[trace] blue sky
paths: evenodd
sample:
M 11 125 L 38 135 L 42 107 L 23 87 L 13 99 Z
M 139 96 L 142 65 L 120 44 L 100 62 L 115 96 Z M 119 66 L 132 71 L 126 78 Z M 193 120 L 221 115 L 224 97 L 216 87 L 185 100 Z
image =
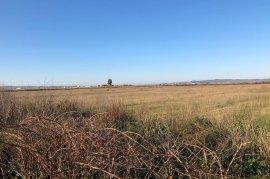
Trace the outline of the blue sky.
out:
M 223 78 L 270 78 L 270 0 L 94 0 L 48 0 L 44 1 L 30 0 L 1 0 L 0 5 L 0 83 L 6 85 L 93 85 L 106 83 L 108 78 L 112 78 L 115 84 L 142 84 Z

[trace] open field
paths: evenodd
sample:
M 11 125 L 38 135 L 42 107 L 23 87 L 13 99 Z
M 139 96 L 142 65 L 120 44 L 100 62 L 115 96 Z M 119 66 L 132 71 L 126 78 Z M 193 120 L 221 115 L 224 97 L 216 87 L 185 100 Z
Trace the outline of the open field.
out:
M 43 91 L 30 91 L 16 92 L 15 95 L 22 98 L 27 97 L 31 98 L 51 96 L 58 98 L 67 98 L 71 100 L 76 101 L 80 104 L 82 108 L 86 109 L 89 107 L 103 107 L 114 101 L 118 101 L 132 109 L 136 110 L 139 109 L 146 109 L 153 115 L 165 115 L 175 113 L 179 113 L 179 111 L 187 112 L 191 112 L 195 115 L 208 117 L 226 121 L 226 117 L 245 108 L 250 108 L 251 112 L 257 116 L 266 116 L 270 115 L 270 84 L 247 84 L 245 85 L 209 85 L 187 86 L 168 86 L 146 87 L 128 87 L 106 88 L 80 89 Z
M 2 126 L 0 136 L 0 149 L 2 153 L 0 159 L 0 176 L 46 177 L 82 177 L 141 178 L 177 178 L 181 177 L 194 178 L 208 177 L 217 178 L 229 178 L 270 177 L 270 84 L 242 84 L 240 85 L 215 85 L 181 86 L 131 87 L 96 88 L 63 90 L 2 92 L 0 100 L 1 109 L 0 114 Z M 6 158 L 4 152 L 8 153 L 8 159 Z M 6 151 L 15 151 L 10 154 Z

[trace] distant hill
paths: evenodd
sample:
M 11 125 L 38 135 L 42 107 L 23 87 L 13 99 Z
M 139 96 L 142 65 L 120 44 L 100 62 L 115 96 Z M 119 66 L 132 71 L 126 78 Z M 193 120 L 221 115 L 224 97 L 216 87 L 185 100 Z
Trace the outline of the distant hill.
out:
M 191 83 L 198 84 L 219 84 L 234 83 L 255 83 L 270 82 L 270 79 L 215 79 L 213 80 L 209 80 L 195 81 L 191 81 Z
M 192 85 L 201 84 L 233 84 L 250 83 L 270 83 L 270 78 L 266 79 L 222 79 L 206 80 L 196 80 L 184 82 L 168 83 L 164 83 L 160 85 Z

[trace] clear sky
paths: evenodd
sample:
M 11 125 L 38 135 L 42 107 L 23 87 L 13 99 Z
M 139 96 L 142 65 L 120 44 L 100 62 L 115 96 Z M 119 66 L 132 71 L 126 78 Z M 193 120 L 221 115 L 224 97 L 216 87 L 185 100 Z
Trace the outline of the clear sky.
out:
M 270 0 L 264 0 L 42 0 L 0 0 L 0 83 L 6 85 L 93 85 L 106 83 L 108 78 L 112 78 L 115 84 L 142 84 L 223 78 L 270 78 Z

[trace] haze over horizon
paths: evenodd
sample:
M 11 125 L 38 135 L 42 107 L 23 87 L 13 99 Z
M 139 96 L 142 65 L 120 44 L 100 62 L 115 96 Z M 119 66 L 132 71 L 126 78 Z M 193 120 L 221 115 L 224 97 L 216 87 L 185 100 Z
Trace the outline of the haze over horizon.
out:
M 134 1 L 116 0 L 112 1 L 106 0 L 91 1 L 85 0 L 71 1 L 57 0 L 40 1 L 28 0 L 2 0 L 0 6 L 0 84 L 11 85 L 43 85 L 47 83 L 55 85 L 94 85 L 106 83 L 108 78 L 112 78 L 115 84 L 147 84 L 198 80 L 221 79 L 261 79 L 270 78 L 270 20 L 270 1 L 264 0 L 251 1 L 241 0 L 223 0 L 219 1 L 211 0 L 200 1 L 196 0 L 187 1 L 183 0 L 178 1 L 174 0 L 140 0 Z

